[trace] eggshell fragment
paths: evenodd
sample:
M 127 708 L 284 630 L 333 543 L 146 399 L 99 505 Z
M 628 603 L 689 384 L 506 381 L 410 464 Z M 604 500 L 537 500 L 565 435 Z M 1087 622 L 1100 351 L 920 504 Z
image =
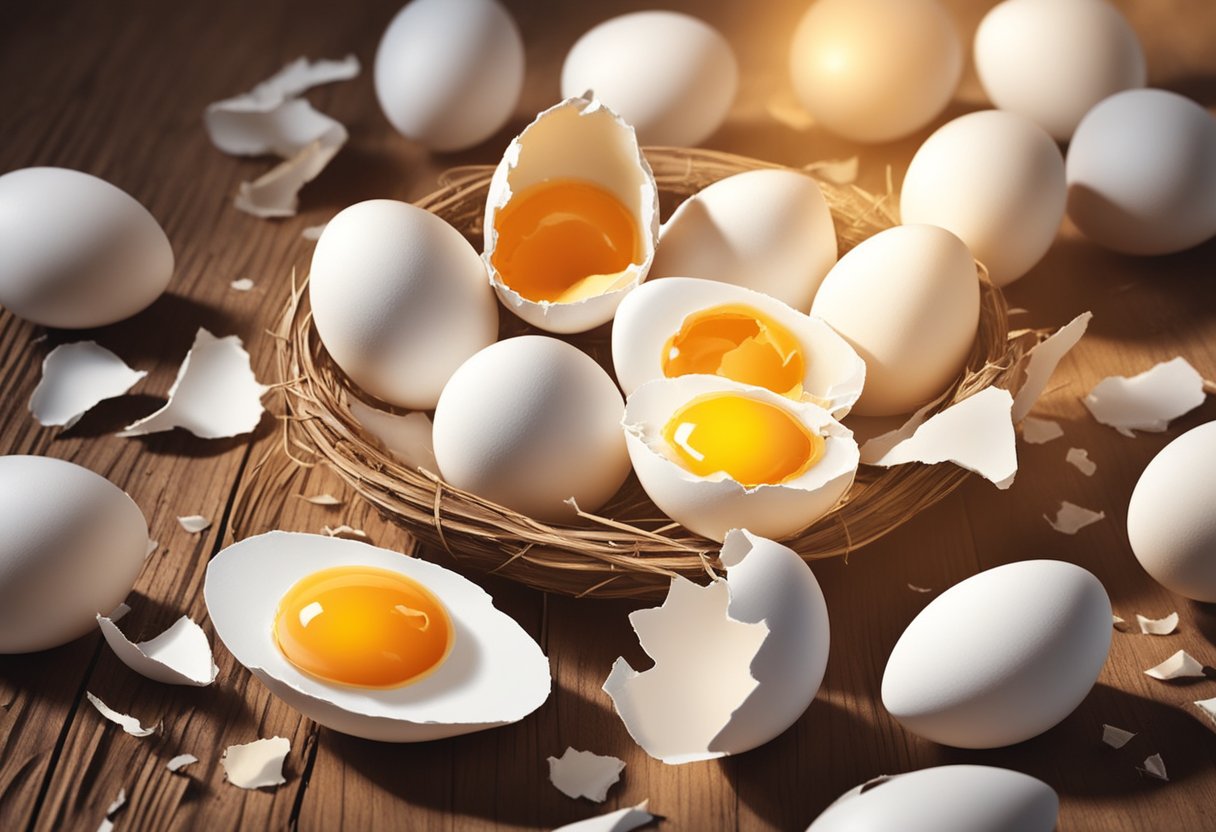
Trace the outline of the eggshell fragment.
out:
M 133 370 L 115 354 L 92 341 L 61 344 L 47 354 L 42 366 L 42 376 L 29 402 L 29 408 L 35 419 L 44 426 L 61 426 L 69 429 L 89 410 L 101 401 L 121 395 L 146 376 L 146 372 Z
M 652 668 L 639 673 L 619 657 L 603 687 L 631 735 L 652 757 L 673 765 L 742 753 L 770 741 L 791 726 L 809 706 L 821 684 L 829 649 L 828 613 L 819 584 L 803 560 L 792 550 L 743 530 L 730 530 L 719 555 L 727 576 L 702 587 L 681 577 L 674 578 L 663 606 L 631 612 L 630 619 L 642 646 L 655 662 Z M 691 701 L 699 703 L 696 710 L 687 708 Z
M 260 218 L 282 218 L 296 215 L 299 206 L 298 192 L 309 182 L 318 177 L 345 144 L 348 135 L 344 126 L 335 121 L 330 130 L 252 182 L 241 182 L 233 204 L 238 210 Z
M 1179 623 L 1179 616 L 1176 611 L 1160 619 L 1150 619 L 1137 613 L 1136 618 L 1141 634 L 1163 636 L 1173 634 L 1176 630 Z
M 1160 753 L 1152 755 L 1144 760 L 1143 766 L 1140 770 L 1144 773 L 1156 779 L 1167 781 L 1169 780 L 1163 760 Z
M 1090 477 L 1096 472 L 1097 468 L 1096 464 L 1089 458 L 1088 453 L 1085 449 L 1075 448 L 1069 448 L 1065 458 L 1067 463 L 1075 467 L 1085 476 Z
M 311 504 L 326 507 L 334 507 L 342 505 L 343 501 L 329 493 L 324 493 L 311 496 L 300 495 L 301 499 Z
M 257 382 L 250 365 L 250 355 L 243 347 L 241 339 L 234 335 L 218 338 L 200 327 L 168 393 L 168 401 L 161 409 L 129 425 L 117 435 L 129 437 L 182 428 L 201 438 L 224 438 L 254 431 L 264 412 L 260 398 L 270 389 Z
M 1205 678 L 1206 674 L 1203 664 L 1198 661 L 1184 650 L 1180 650 L 1159 664 L 1144 671 L 1145 675 L 1159 680 L 1166 681 L 1184 678 Z
M 121 631 L 113 619 L 98 614 L 97 621 L 105 640 L 120 660 L 134 671 L 148 678 L 162 683 L 200 687 L 209 686 L 215 679 L 219 671 L 212 659 L 211 649 L 205 634 L 199 625 L 184 615 L 160 635 L 139 643 L 132 643 Z
M 1021 427 L 1022 438 L 1029 444 L 1045 444 L 1064 435 L 1063 430 L 1057 422 L 1028 416 L 1022 420 Z M 1015 408 L 1017 403 L 1015 396 Z
M 1111 376 L 1100 381 L 1084 399 L 1084 404 L 1098 422 L 1111 426 L 1125 436 L 1134 439 L 1136 429 L 1147 432 L 1164 432 L 1171 421 L 1200 406 L 1206 399 L 1203 377 L 1181 356 L 1161 363 L 1134 377 Z
M 654 821 L 658 817 L 647 812 L 648 801 L 644 801 L 636 806 L 622 809 L 599 816 L 558 827 L 552 832 L 629 832 Z
M 424 412 L 412 412 L 402 416 L 373 408 L 357 400 L 351 400 L 349 406 L 352 416 L 406 466 L 413 468 L 422 468 L 435 474 L 439 470 L 434 456 L 433 439 L 433 426 L 430 418 Z
M 1065 355 L 1072 349 L 1084 334 L 1093 316 L 1088 311 L 1079 315 L 1030 350 L 1024 368 L 1025 378 L 1015 397 L 1012 417 L 1014 422 L 1022 422 L 1042 394 L 1056 368 Z
M 125 806 L 127 801 L 125 788 L 120 788 L 118 794 L 112 802 L 107 806 L 106 815 L 107 819 L 113 816 Z
M 249 292 L 256 286 L 253 280 L 249 278 L 241 278 L 232 281 L 230 284 L 230 288 L 235 291 L 242 292 Z
M 178 516 L 178 521 L 183 530 L 190 534 L 198 534 L 205 530 L 211 526 L 211 520 L 205 516 L 199 515 L 191 515 L 189 516 Z
M 1105 513 L 1101 511 L 1093 511 L 1077 505 L 1065 500 L 1061 502 L 1054 519 L 1047 515 L 1042 515 L 1051 527 L 1062 534 L 1072 535 L 1084 528 L 1105 518 Z
M 1107 745 L 1115 749 L 1119 749 L 1125 746 L 1136 734 L 1114 726 L 1103 724 L 1103 729 L 1102 742 Z
M 1210 699 L 1195 701 L 1193 704 L 1197 706 L 1204 715 L 1212 722 L 1216 724 L 1216 697 Z
M 149 728 L 144 728 L 137 718 L 115 711 L 90 692 L 86 691 L 86 698 L 105 719 L 118 725 L 128 734 L 137 737 L 148 737 L 161 729 L 161 722 Z
M 962 748 L 994 748 L 1021 742 L 1044 732 L 1063 720 L 1088 694 L 1106 660 L 1111 638 L 1111 607 L 1102 584 L 1086 570 L 1062 561 L 1028 560 L 992 568 L 967 579 L 939 595 L 911 622 L 893 649 L 882 681 L 882 700 L 888 711 L 908 730 L 931 741 Z M 1020 622 L 1011 630 L 1010 621 Z
M 259 739 L 249 743 L 228 746 L 221 757 L 221 762 L 227 781 L 238 788 L 253 789 L 277 786 L 287 782 L 282 772 L 283 763 L 290 750 L 290 742 L 285 738 L 276 736 L 271 738 Z
M 1059 797 L 1046 783 L 1022 773 L 995 767 L 951 764 L 872 780 L 849 791 L 831 805 L 812 823 L 806 832 L 856 832 L 860 830 L 897 830 L 905 832 L 1050 832 L 1055 829 L 1059 810 Z
M 568 746 L 561 758 L 548 756 L 550 780 L 559 791 L 572 798 L 586 798 L 595 802 L 602 802 L 606 799 L 608 790 L 618 781 L 625 766 L 624 761 L 612 756 L 599 755 L 588 751 L 580 751 Z
M 177 772 L 189 765 L 198 762 L 198 758 L 191 754 L 186 753 L 173 757 L 167 762 L 166 767 L 170 772 Z

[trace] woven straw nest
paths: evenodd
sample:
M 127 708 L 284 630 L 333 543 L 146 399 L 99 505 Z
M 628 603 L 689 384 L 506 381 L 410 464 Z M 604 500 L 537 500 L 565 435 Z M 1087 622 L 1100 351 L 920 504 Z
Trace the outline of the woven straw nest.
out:
M 660 513 L 632 476 L 612 501 L 595 515 L 581 513 L 578 524 L 549 526 L 448 485 L 434 472 L 406 468 L 352 418 L 347 403 L 356 397 L 385 409 L 355 387 L 329 358 L 313 328 L 304 285 L 294 288 L 276 332 L 278 381 L 284 395 L 283 442 L 260 465 L 233 518 L 238 536 L 254 501 L 282 498 L 284 484 L 302 465 L 328 464 L 357 492 L 421 540 L 447 551 L 461 564 L 480 571 L 494 572 L 539 589 L 577 596 L 651 598 L 662 595 L 674 574 L 701 580 L 717 566 L 718 544 L 692 534 Z M 930 466 L 915 464 L 886 469 L 862 467 L 845 499 L 828 515 L 784 543 L 809 560 L 845 555 L 884 535 L 955 490 L 969 474 L 950 464 Z M 1026 350 L 1036 342 L 1035 333 L 1009 335 L 1006 303 L 981 269 L 981 315 L 978 333 L 966 367 L 939 407 L 949 406 L 990 385 L 1015 389 Z M 703 150 L 648 147 L 647 151 L 665 206 L 717 180 L 743 171 L 779 166 L 744 157 Z M 833 184 L 831 165 L 805 169 L 819 180 L 835 220 L 840 254 L 898 221 L 892 195 L 875 196 L 855 186 Z M 478 239 L 492 167 L 462 167 L 441 176 L 440 189 L 416 203 L 448 221 L 472 239 Z M 607 327 L 568 339 L 604 364 L 609 358 Z M 510 315 L 503 315 L 503 337 L 529 331 L 529 326 Z

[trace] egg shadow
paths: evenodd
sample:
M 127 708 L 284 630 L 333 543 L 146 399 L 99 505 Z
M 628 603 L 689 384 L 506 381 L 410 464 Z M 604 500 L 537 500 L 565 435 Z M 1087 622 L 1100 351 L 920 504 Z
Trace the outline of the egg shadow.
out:
M 1191 613 L 1191 619 L 1203 638 L 1211 645 L 1216 646 L 1216 604 L 1194 601 L 1188 601 Z

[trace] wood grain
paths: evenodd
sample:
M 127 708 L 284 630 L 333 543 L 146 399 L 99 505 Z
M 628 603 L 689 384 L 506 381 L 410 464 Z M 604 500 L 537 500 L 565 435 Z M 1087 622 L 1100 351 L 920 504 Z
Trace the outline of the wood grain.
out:
M 1079 398 L 1104 375 L 1137 373 L 1160 360 L 1183 354 L 1209 378 L 1216 378 L 1216 242 L 1163 259 L 1122 258 L 1099 251 L 1067 227 L 1043 263 L 1009 290 L 1010 305 L 1030 309 L 1015 325 L 1055 326 L 1088 308 L 1096 313 L 1090 334 L 1066 361 L 1036 414 L 1061 421 L 1066 438 L 1041 446 L 1019 445 L 1022 471 L 1008 493 L 974 481 L 894 534 L 849 558 L 815 565 L 833 617 L 833 653 L 820 697 L 792 729 L 762 749 L 725 761 L 669 768 L 647 757 L 629 738 L 600 687 L 615 656 L 646 663 L 625 619 L 631 604 L 546 597 L 494 578 L 483 581 L 501 606 L 538 639 L 552 660 L 555 692 L 547 704 L 519 725 L 415 747 L 381 745 L 322 730 L 272 698 L 219 646 L 219 683 L 201 690 L 159 686 L 133 674 L 93 635 L 40 655 L 0 657 L 0 830 L 94 829 L 121 788 L 130 801 L 118 818 L 119 829 L 525 829 L 549 827 L 648 799 L 670 829 L 800 829 L 846 788 L 877 774 L 963 760 L 1006 766 L 1041 776 L 1062 795 L 1062 830 L 1203 829 L 1216 827 L 1216 737 L 1190 701 L 1216 695 L 1216 683 L 1162 684 L 1141 673 L 1180 648 L 1216 665 L 1216 612 L 1173 596 L 1147 578 L 1131 556 L 1124 531 L 1126 503 L 1140 470 L 1171 437 L 1216 415 L 1211 401 L 1161 434 L 1127 439 L 1091 420 Z M 245 338 L 260 378 L 270 378 L 272 345 L 265 331 L 286 298 L 291 268 L 306 270 L 312 248 L 299 234 L 354 201 L 375 197 L 415 198 L 432 189 L 438 172 L 454 164 L 494 162 L 507 137 L 557 96 L 561 59 L 579 34 L 602 18 L 648 5 L 634 0 L 601 4 L 509 3 L 527 39 L 528 76 L 516 120 L 489 143 L 465 153 L 434 157 L 394 135 L 378 111 L 369 75 L 310 92 L 310 100 L 348 125 L 352 142 L 304 195 L 300 217 L 276 222 L 255 220 L 230 207 L 237 183 L 265 171 L 269 161 L 226 158 L 207 143 L 200 121 L 206 103 L 244 90 L 296 56 L 337 57 L 354 51 L 367 66 L 398 0 L 190 2 L 48 0 L 0 5 L 0 172 L 42 163 L 74 167 L 105 177 L 140 199 L 164 225 L 177 253 L 177 271 L 167 296 L 130 321 L 89 333 L 47 332 L 0 312 L 0 451 L 65 457 L 105 475 L 132 494 L 161 544 L 138 581 L 126 630 L 145 637 L 187 612 L 212 634 L 199 589 L 207 560 L 231 539 L 227 519 L 254 463 L 279 440 L 270 415 L 253 436 L 210 443 L 179 433 L 120 440 L 112 432 L 159 405 L 198 326 Z M 972 753 L 941 748 L 906 733 L 885 714 L 877 696 L 886 655 L 910 619 L 941 590 L 985 567 L 1040 555 L 1069 559 L 1099 575 L 1123 618 L 1181 613 L 1178 634 L 1159 638 L 1118 631 L 1100 683 L 1077 711 L 1054 730 L 1011 749 Z M 787 41 L 805 3 L 746 4 L 684 1 L 664 5 L 687 8 L 727 32 L 744 68 L 739 103 L 709 146 L 792 164 L 861 153 L 863 185 L 880 185 L 890 164 L 897 179 L 925 132 L 896 144 L 860 149 L 817 130 L 795 132 L 768 116 L 767 101 L 789 92 L 783 75 Z M 25 410 L 46 353 L 58 343 L 92 337 L 150 375 L 130 398 L 104 403 L 68 432 L 39 428 Z M 1216 7 L 1206 0 L 1120 1 L 1146 47 L 1152 82 L 1216 105 Z M 412 538 L 365 507 L 327 470 L 302 470 L 285 491 L 259 502 L 253 526 L 311 531 L 344 522 L 363 529 L 380 545 L 409 552 Z M 548 783 L 545 759 L 570 745 L 620 756 L 629 766 L 602 808 L 565 798 Z M 284 787 L 248 793 L 224 783 L 218 757 L 226 745 L 278 734 L 292 740 Z M 1043 519 L 1063 498 L 1105 512 L 1108 519 L 1070 538 L 1054 533 Z M 103 721 L 83 699 L 85 690 L 164 729 L 158 736 L 136 740 Z M 967 38 L 989 4 L 975 0 L 948 2 Z M 969 71 L 949 116 L 983 105 L 978 85 Z M 1068 446 L 1087 448 L 1099 471 L 1088 479 L 1063 461 Z M 1138 733 L 1117 752 L 1098 741 L 1104 721 Z M 1144 778 L 1135 767 L 1159 751 L 1170 772 L 1168 784 Z M 198 512 L 215 520 L 205 534 L 187 535 L 174 518 Z M 297 497 L 329 491 L 345 504 L 324 509 Z M 184 751 L 201 761 L 174 775 L 163 764 Z M 229 290 L 239 276 L 257 282 L 249 294 Z M 446 552 L 423 553 L 459 570 Z

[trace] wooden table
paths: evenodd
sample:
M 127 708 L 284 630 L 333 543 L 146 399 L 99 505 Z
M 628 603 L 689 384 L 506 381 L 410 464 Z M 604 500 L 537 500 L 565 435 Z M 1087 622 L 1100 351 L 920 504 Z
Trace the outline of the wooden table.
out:
M 550 597 L 498 580 L 483 581 L 499 603 L 539 640 L 553 662 L 554 694 L 545 706 L 519 725 L 420 746 L 379 745 L 325 731 L 277 702 L 218 646 L 219 682 L 206 690 L 169 687 L 145 680 L 125 668 L 95 634 L 43 654 L 0 657 L 0 829 L 95 829 L 120 788 L 129 795 L 118 828 L 488 829 L 549 827 L 648 799 L 670 829 L 802 829 L 842 791 L 872 776 L 955 762 L 994 764 L 1029 772 L 1052 784 L 1062 798 L 1061 830 L 1216 829 L 1216 736 L 1190 701 L 1216 695 L 1216 683 L 1167 684 L 1141 674 L 1179 648 L 1216 665 L 1216 610 L 1166 593 L 1140 570 L 1128 547 L 1123 524 L 1128 497 L 1142 467 L 1171 437 L 1216 415 L 1211 401 L 1161 434 L 1128 439 L 1090 419 L 1079 398 L 1104 375 L 1136 373 L 1180 353 L 1210 378 L 1216 376 L 1216 241 L 1171 258 L 1131 259 L 1104 253 L 1067 228 L 1044 262 L 1008 292 L 1010 305 L 1029 309 L 1014 325 L 1054 326 L 1092 308 L 1090 333 L 1064 364 L 1036 413 L 1062 422 L 1066 438 L 1039 447 L 1020 444 L 1021 474 L 1008 493 L 978 479 L 890 536 L 845 560 L 815 564 L 833 618 L 833 650 L 820 696 L 793 728 L 762 749 L 719 762 L 670 767 L 650 759 L 632 742 L 599 688 L 617 654 L 644 663 L 626 619 L 629 603 Z M 254 219 L 232 208 L 237 183 L 267 170 L 267 161 L 228 158 L 209 145 L 200 121 L 206 103 L 243 91 L 297 56 L 337 57 L 354 51 L 368 68 L 397 0 L 333 3 L 305 0 L 183 2 L 48 0 L 0 6 L 0 172 L 43 163 L 83 169 L 113 182 L 141 200 L 164 225 L 178 257 L 170 292 L 142 315 L 96 332 L 50 332 L 1 314 L 2 451 L 65 457 L 107 476 L 134 496 L 161 545 L 137 583 L 127 630 L 151 635 L 185 612 L 210 629 L 200 591 L 207 559 L 229 541 L 233 497 L 278 433 L 269 416 L 252 437 L 207 442 L 179 432 L 140 439 L 116 438 L 114 430 L 158 405 L 198 327 L 245 338 L 260 378 L 271 379 L 272 340 L 264 333 L 285 301 L 292 267 L 306 271 L 312 247 L 299 234 L 352 202 L 374 197 L 416 198 L 433 189 L 437 172 L 458 163 L 496 161 L 510 134 L 557 97 L 560 62 L 577 35 L 599 20 L 644 4 L 512 3 L 528 47 L 528 82 L 513 125 L 479 149 L 435 158 L 393 134 L 375 103 L 370 73 L 310 93 L 317 106 L 348 124 L 352 141 L 304 195 L 300 217 L 279 222 Z M 909 583 L 939 591 L 985 567 L 1042 555 L 1072 560 L 1100 576 L 1121 616 L 1181 614 L 1178 634 L 1163 638 L 1116 632 L 1107 666 L 1089 698 L 1055 730 L 1013 748 L 975 753 L 939 747 L 906 733 L 885 714 L 877 695 L 886 657 L 903 628 L 934 595 L 910 591 Z M 729 122 L 708 145 L 793 164 L 854 154 L 859 150 L 816 129 L 800 132 L 775 121 L 766 105 L 789 94 L 784 69 L 788 38 L 805 2 L 699 4 L 678 2 L 728 33 L 743 66 L 742 92 Z M 45 353 L 58 343 L 93 337 L 150 375 L 129 398 L 104 403 L 68 432 L 40 428 L 25 410 Z M 1216 106 L 1216 7 L 1209 0 L 1120 1 L 1146 46 L 1152 82 Z M 312 531 L 342 522 L 365 529 L 380 546 L 408 550 L 410 536 L 377 516 L 330 473 L 317 469 L 298 482 L 300 494 L 333 491 L 347 500 L 339 509 L 313 506 L 289 493 L 258 508 L 256 527 Z M 629 766 L 603 808 L 562 796 L 548 783 L 545 757 L 571 746 L 620 756 Z M 292 741 L 285 786 L 251 793 L 224 783 L 218 757 L 227 745 L 279 734 Z M 861 149 L 863 185 L 879 186 L 890 163 L 897 179 L 924 133 L 894 145 Z M 162 735 L 137 740 L 105 722 L 83 700 L 86 689 L 147 723 L 164 722 Z M 1106 513 L 1105 521 L 1065 538 L 1042 519 L 1063 498 Z M 949 1 L 968 39 L 988 2 Z M 1088 479 L 1063 461 L 1068 446 L 1087 448 L 1099 471 Z M 1121 752 L 1100 743 L 1103 722 L 1138 733 Z M 1142 777 L 1136 765 L 1158 751 L 1168 767 L 1169 783 Z M 969 71 L 951 115 L 983 105 Z M 185 534 L 174 518 L 199 512 L 216 520 L 202 535 Z M 201 759 L 182 774 L 169 774 L 164 762 L 185 751 Z M 257 283 L 248 294 L 230 290 L 229 282 L 247 276 Z

